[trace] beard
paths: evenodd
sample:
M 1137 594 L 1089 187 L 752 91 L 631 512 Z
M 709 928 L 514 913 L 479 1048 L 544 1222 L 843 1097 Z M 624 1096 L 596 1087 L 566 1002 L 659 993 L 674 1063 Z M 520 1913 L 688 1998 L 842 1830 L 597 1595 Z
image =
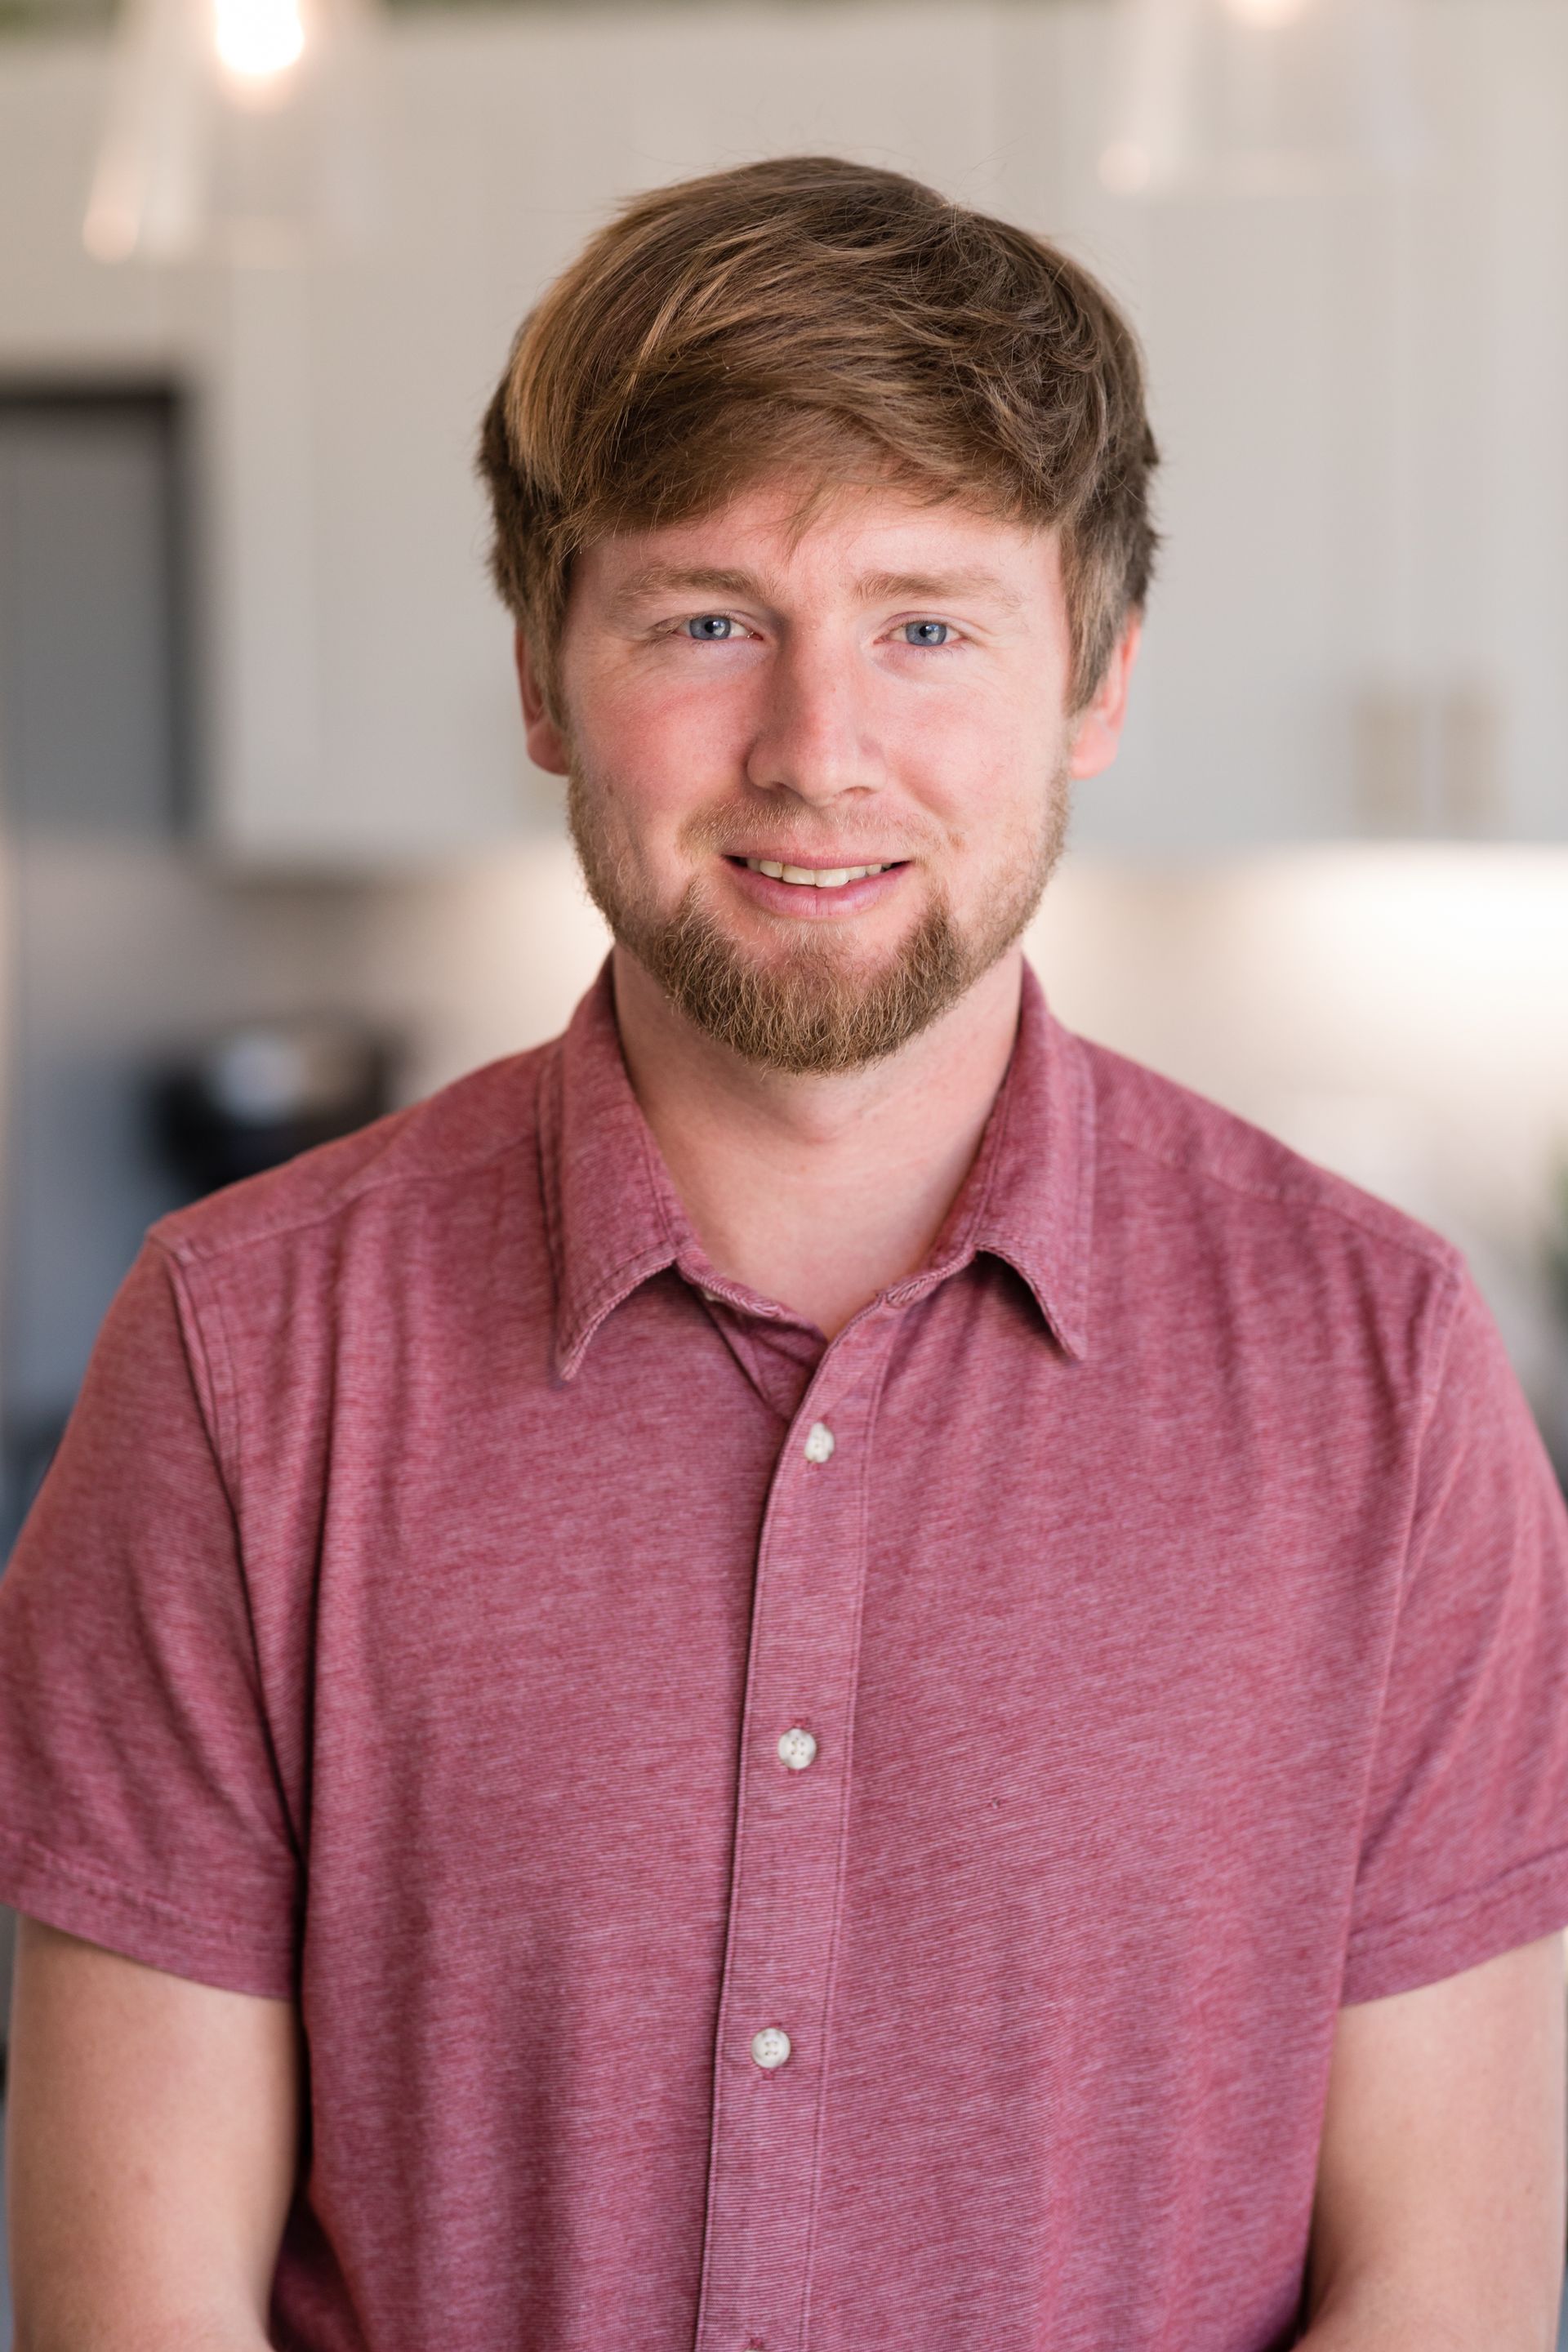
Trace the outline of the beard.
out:
M 694 877 L 672 914 L 653 906 L 629 852 L 612 842 L 598 798 L 574 761 L 566 798 L 569 826 L 587 889 L 618 944 L 643 964 L 673 1007 L 702 1032 L 754 1066 L 795 1074 L 843 1073 L 864 1067 L 896 1052 L 959 1001 L 1019 938 L 1035 913 L 1066 843 L 1070 803 L 1067 761 L 1052 780 L 1039 824 L 1026 838 L 1015 838 L 976 923 L 963 929 L 940 887 L 904 941 L 879 961 L 858 956 L 832 924 L 810 923 L 781 953 L 759 956 L 728 936 L 709 903 L 700 877 Z M 734 838 L 734 814 L 717 812 L 696 820 L 682 835 L 688 845 L 717 848 L 721 834 Z

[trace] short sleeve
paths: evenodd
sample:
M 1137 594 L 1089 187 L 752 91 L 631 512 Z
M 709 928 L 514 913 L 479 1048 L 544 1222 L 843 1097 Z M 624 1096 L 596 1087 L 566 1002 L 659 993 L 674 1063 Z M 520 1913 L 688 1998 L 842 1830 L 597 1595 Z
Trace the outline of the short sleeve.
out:
M 1368 1792 L 1342 1997 L 1346 2003 L 1377 1998 L 1456 1973 L 1568 1926 L 1568 1518 L 1556 1480 L 1489 1314 L 1468 1275 L 1461 1277 L 1443 1343 L 1420 1453 L 1408 1549 Z
M 294 1991 L 300 1874 L 266 1719 L 236 1520 L 220 1463 L 206 1363 L 174 1261 L 151 1239 L 121 1288 L 101 1329 L 77 1407 L 0 1585 L 0 1900 L 48 1924 L 154 1966 L 231 1990 L 286 1998 Z

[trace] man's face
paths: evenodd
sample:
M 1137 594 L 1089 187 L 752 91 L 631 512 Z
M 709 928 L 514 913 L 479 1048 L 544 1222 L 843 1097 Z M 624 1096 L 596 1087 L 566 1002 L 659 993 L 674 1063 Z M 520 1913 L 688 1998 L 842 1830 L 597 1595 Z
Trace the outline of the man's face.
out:
M 853 1069 L 893 1051 L 952 1004 L 1014 943 L 1032 915 L 1065 836 L 1069 778 L 1099 772 L 1113 758 L 1137 631 L 1130 628 L 1097 700 L 1070 725 L 1064 711 L 1071 650 L 1057 539 L 953 506 L 922 506 L 888 487 L 834 489 L 803 533 L 790 527 L 808 483 L 789 476 L 761 483 L 704 518 L 596 541 L 576 559 L 559 658 L 561 727 L 545 717 L 522 640 L 519 657 L 532 757 L 570 780 L 569 816 L 589 887 L 616 936 L 696 1024 L 753 1062 L 795 1071 Z

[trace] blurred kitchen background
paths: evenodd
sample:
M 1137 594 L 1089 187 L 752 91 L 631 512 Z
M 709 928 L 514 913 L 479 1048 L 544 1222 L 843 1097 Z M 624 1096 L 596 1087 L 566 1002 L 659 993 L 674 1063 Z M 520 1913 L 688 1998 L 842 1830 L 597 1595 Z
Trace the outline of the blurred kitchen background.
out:
M 556 1031 L 605 951 L 565 843 L 558 786 L 526 763 L 472 457 L 476 424 L 521 315 L 615 200 L 649 184 L 771 152 L 834 151 L 889 163 L 1062 240 L 1126 299 L 1148 351 L 1166 544 L 1121 761 L 1081 793 L 1072 849 L 1029 941 L 1056 1007 L 1070 1023 L 1208 1093 L 1450 1234 L 1470 1254 L 1558 1465 L 1568 1473 L 1568 0 L 731 0 L 374 7 L 363 0 L 0 0 L 0 1541 L 7 1549 L 70 1404 L 97 1324 L 150 1219 L 181 1200 Z

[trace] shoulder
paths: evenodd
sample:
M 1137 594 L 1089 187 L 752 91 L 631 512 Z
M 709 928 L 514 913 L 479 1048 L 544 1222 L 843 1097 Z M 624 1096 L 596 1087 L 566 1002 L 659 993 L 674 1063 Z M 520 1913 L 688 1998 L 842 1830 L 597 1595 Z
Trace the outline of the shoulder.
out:
M 1394 1448 L 1413 1443 L 1436 1397 L 1475 1285 L 1459 1249 L 1421 1221 L 1316 1163 L 1224 1107 L 1107 1048 L 1080 1040 L 1094 1107 L 1093 1253 L 1096 1324 L 1110 1352 L 1133 1357 L 1150 1379 L 1167 1356 L 1183 1365 L 1184 1381 L 1212 1399 L 1232 1392 L 1247 1418 L 1265 1413 L 1277 1427 L 1379 1430 Z
M 419 1101 L 336 1140 L 306 1151 L 273 1170 L 228 1186 L 163 1218 L 151 1228 L 149 1238 L 186 1266 L 196 1267 L 354 1219 L 368 1208 L 385 1220 L 423 1213 L 434 1194 L 448 1197 L 482 1181 L 500 1161 L 532 1148 L 536 1136 L 541 1078 L 557 1045 L 552 1042 L 469 1072 Z
M 1081 1037 L 1076 1041 L 1086 1060 L 1096 1105 L 1097 1155 L 1105 1181 L 1163 1199 L 1208 1228 L 1256 1234 L 1296 1259 L 1349 1253 L 1373 1265 L 1452 1288 L 1465 1273 L 1458 1249 L 1423 1222 L 1303 1156 L 1250 1121 L 1143 1065 Z

